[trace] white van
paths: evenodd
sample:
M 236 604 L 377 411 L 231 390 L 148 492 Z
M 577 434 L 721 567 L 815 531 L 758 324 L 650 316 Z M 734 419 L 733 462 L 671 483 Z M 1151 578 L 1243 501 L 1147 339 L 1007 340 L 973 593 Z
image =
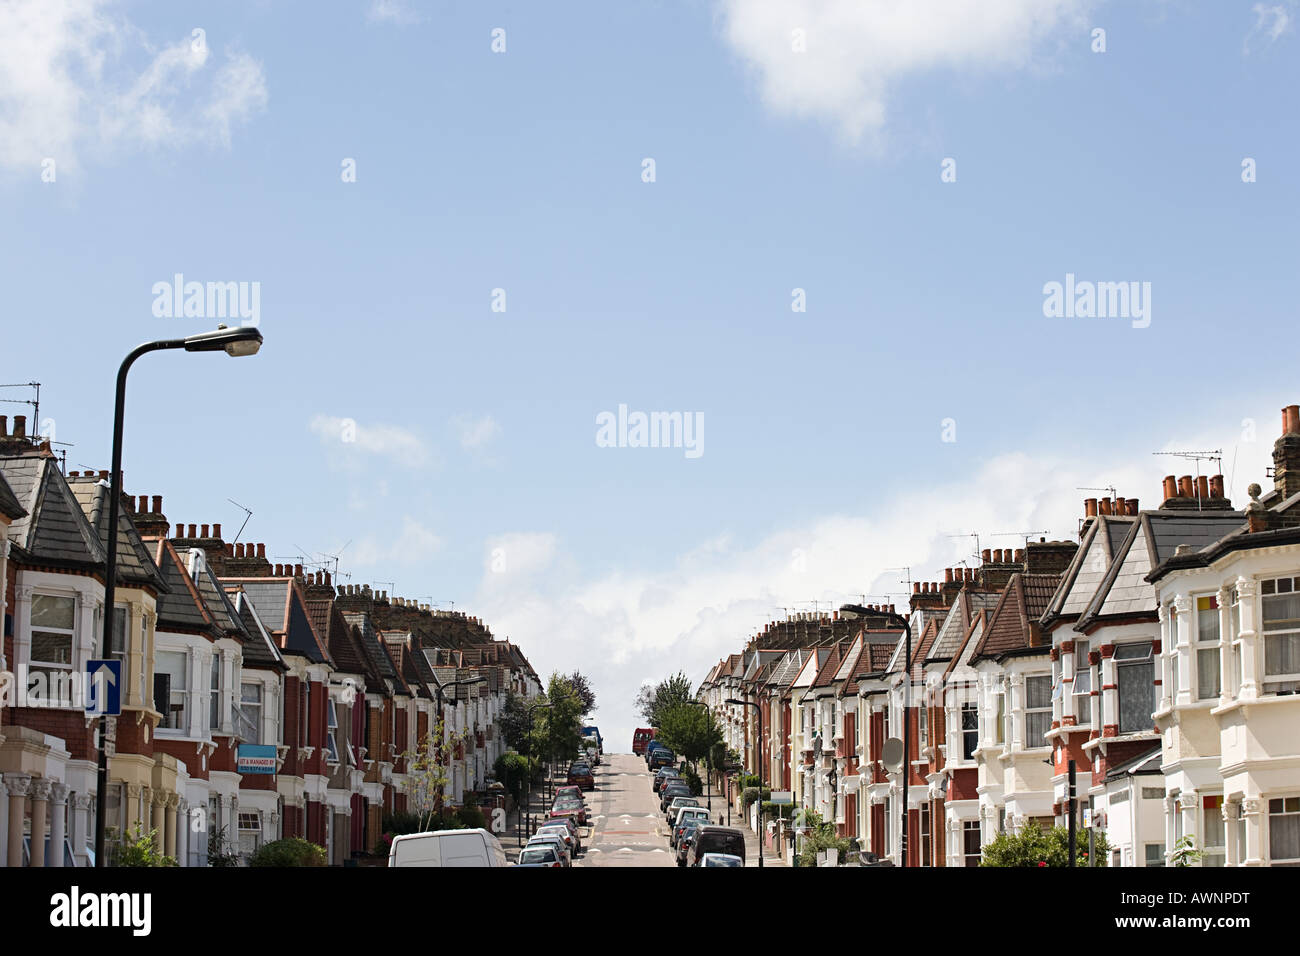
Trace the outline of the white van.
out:
M 388 867 L 507 867 L 507 857 L 497 837 L 485 829 L 461 829 L 401 835 L 394 838 L 390 849 Z

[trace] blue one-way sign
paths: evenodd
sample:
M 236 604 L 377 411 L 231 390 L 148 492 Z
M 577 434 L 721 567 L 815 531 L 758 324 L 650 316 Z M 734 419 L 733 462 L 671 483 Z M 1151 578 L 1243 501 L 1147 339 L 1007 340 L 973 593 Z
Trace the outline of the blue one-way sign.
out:
M 85 712 L 87 716 L 121 716 L 121 660 L 88 660 L 86 667 L 85 682 L 86 686 L 85 699 Z

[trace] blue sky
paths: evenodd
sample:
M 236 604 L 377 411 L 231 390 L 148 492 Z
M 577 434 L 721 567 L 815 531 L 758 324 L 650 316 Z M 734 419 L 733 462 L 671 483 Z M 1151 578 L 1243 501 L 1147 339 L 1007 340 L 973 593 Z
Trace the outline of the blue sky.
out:
M 1084 486 L 1107 486 L 1156 506 L 1159 476 L 1195 467 L 1152 451 L 1222 447 L 1236 499 L 1264 472 L 1280 406 L 1299 400 L 1286 350 L 1272 346 L 1295 319 L 1298 186 L 1296 4 L 990 0 L 978 5 L 727 1 L 638 3 L 166 3 L 54 0 L 11 4 L 0 16 L 0 273 L 7 305 L 0 370 L 4 383 L 36 380 L 71 467 L 107 467 L 114 369 L 134 343 L 211 328 L 212 319 L 154 317 L 152 286 L 182 272 L 188 280 L 260 282 L 264 350 L 253 360 L 178 354 L 150 355 L 132 372 L 125 469 L 130 493 L 162 494 L 171 520 L 239 527 L 237 500 L 255 511 L 244 536 L 283 560 L 340 549 L 348 578 L 476 613 L 523 645 L 538 668 L 591 671 L 607 735 L 630 735 L 636 684 L 683 668 L 694 677 L 780 611 L 902 591 L 894 566 L 931 579 L 971 550 L 957 532 L 1074 531 Z M 1123 318 L 1045 319 L 1042 287 L 1066 277 L 1152 283 L 1151 326 L 1136 330 Z M 633 410 L 697 412 L 705 423 L 701 458 L 673 449 L 596 447 L 595 417 L 622 404 Z M 807 312 L 791 312 L 792 289 L 806 290 Z M 946 157 L 956 160 L 957 182 L 939 181 Z M 342 419 L 356 422 L 356 441 L 340 442 Z M 1256 160 L 1257 182 L 1241 181 L 1245 157 Z M 492 52 L 492 29 L 505 29 L 506 52 Z M 956 442 L 940 441 L 943 419 L 955 420 Z

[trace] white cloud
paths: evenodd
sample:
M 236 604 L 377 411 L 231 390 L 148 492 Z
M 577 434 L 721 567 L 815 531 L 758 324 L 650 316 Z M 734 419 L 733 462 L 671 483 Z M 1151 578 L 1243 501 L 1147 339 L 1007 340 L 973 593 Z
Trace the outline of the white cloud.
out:
M 1288 5 L 1257 3 L 1251 8 L 1256 18 L 1255 24 L 1243 42 L 1243 52 L 1247 55 L 1273 43 L 1291 28 L 1291 15 Z
M 162 146 L 176 148 L 201 142 L 229 145 L 231 128 L 265 108 L 268 95 L 261 65 L 246 54 L 228 55 L 222 67 L 212 70 L 206 38 L 198 44 L 190 35 L 158 50 L 123 17 L 111 15 L 112 0 L 6 0 L 0 4 L 0 167 L 18 170 L 37 170 L 45 157 L 53 158 L 62 170 L 79 168 L 83 153 L 108 153 L 114 150 Z
M 427 560 L 442 549 L 443 540 L 429 528 L 409 516 L 405 516 L 399 528 L 382 538 L 371 534 L 357 542 L 348 562 L 358 567 L 364 567 L 382 564 L 412 565 Z
M 827 122 L 835 127 L 851 143 L 875 137 L 887 123 L 889 100 L 895 88 L 909 77 L 944 70 L 1021 70 L 1038 62 L 1046 42 L 1068 25 L 1078 29 L 1075 39 L 1085 49 L 1088 39 L 1081 16 L 1091 5 L 1091 0 L 986 0 L 954 3 L 936 0 L 718 0 L 723 37 L 732 50 L 754 70 L 764 102 L 775 113 Z M 795 30 L 802 30 L 805 52 L 795 52 Z
M 473 418 L 469 416 L 461 416 L 453 419 L 452 423 L 459 434 L 459 439 L 462 447 L 468 450 L 480 449 L 493 440 L 500 432 L 500 425 L 489 415 L 485 415 L 479 418 Z
M 1117 495 L 1138 498 L 1144 508 L 1159 507 L 1163 475 L 1195 473 L 1192 461 L 1149 455 L 1149 451 L 1224 448 L 1223 469 L 1235 504 L 1244 506 L 1246 484 L 1264 479 L 1275 433 L 1271 414 L 1258 417 L 1258 437 L 1252 441 L 1240 434 L 1246 424 L 1231 420 L 1222 430 L 1170 429 L 1165 444 L 1105 460 L 1082 456 L 1063 442 L 1058 448 L 995 455 L 951 481 L 919 484 L 868 512 L 828 514 L 806 525 L 782 529 L 753 544 L 741 544 L 726 534 L 704 539 L 678 556 L 671 567 L 601 571 L 581 578 L 573 574 L 574 563 L 548 535 L 534 542 L 539 559 L 528 578 L 505 587 L 488 565 L 474 607 L 499 633 L 516 639 L 540 674 L 577 668 L 592 678 L 600 706 L 596 720 L 618 749 L 626 749 L 637 720 L 631 705 L 639 686 L 683 670 L 697 682 L 719 658 L 736 651 L 765 622 L 785 616 L 781 608 L 812 611 L 815 600 L 823 611 L 866 597 L 869 602 L 907 605 L 899 567 L 910 567 L 913 581 L 940 580 L 943 569 L 971 559 L 976 545 L 970 537 L 948 537 L 956 532 L 982 532 L 981 547 L 1022 547 L 1015 537 L 991 538 L 997 532 L 1043 530 L 1050 539 L 1075 539 L 1083 498 L 1105 495 L 1076 488 L 1114 485 Z M 1201 474 L 1210 474 L 1210 465 L 1202 461 Z
M 418 22 L 424 18 L 412 7 L 409 0 L 371 0 L 367 14 L 367 18 L 373 22 L 384 22 L 402 25 L 408 25 Z
M 364 456 L 380 457 L 408 467 L 421 467 L 430 461 L 431 452 L 424 439 L 408 429 L 395 425 L 359 423 L 352 419 L 318 414 L 308 424 L 310 431 L 318 436 L 327 447 L 353 461 Z

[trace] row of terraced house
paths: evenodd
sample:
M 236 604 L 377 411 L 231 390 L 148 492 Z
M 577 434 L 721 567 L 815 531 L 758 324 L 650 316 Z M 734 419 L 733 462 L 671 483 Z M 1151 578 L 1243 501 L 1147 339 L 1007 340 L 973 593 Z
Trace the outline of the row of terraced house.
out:
M 384 814 L 409 808 L 414 785 L 406 760 L 441 720 L 454 744 L 444 799 L 452 807 L 483 788 L 504 745 L 496 727 L 508 690 L 531 697 L 541 691 L 537 676 L 517 645 L 495 637 L 477 618 L 420 605 L 365 586 L 334 586 L 329 573 L 269 562 L 264 544 L 226 542 L 220 525 L 172 525 L 163 513 L 161 496 L 124 496 L 118 525 L 114 652 L 123 667 L 122 714 L 111 723 L 106 826 L 121 834 L 155 830 L 162 849 L 182 866 L 209 866 L 209 851 L 244 859 L 266 841 L 299 835 L 326 848 L 331 864 L 342 864 L 377 847 Z M 101 658 L 109 487 L 108 472 L 63 473 L 47 442 L 27 436 L 23 417 L 15 415 L 13 435 L 0 417 L 0 603 L 4 624 L 0 658 L 0 866 L 93 865 L 99 720 L 86 718 L 81 701 L 49 689 L 68 689 L 90 660 Z
M 816 811 L 864 850 L 901 864 L 902 813 L 907 812 L 907 866 L 975 866 L 998 833 L 1068 824 L 1070 764 L 1076 773 L 1076 824 L 1084 842 L 1088 823 L 1108 839 L 1111 866 L 1168 866 L 1181 845 L 1200 851 L 1200 866 L 1300 866 L 1300 560 L 1300 406 L 1289 406 L 1274 448 L 1271 490 L 1251 484 L 1245 509 L 1236 509 L 1225 495 L 1222 476 L 1165 478 L 1160 507 L 1144 511 L 1135 498 L 1086 499 L 1077 541 L 1028 541 L 1023 549 L 983 550 L 978 566 L 947 569 L 941 582 L 914 583 L 904 618 L 890 606 L 845 605 L 832 614 L 806 614 L 769 625 L 710 671 L 699 690 L 750 773 L 762 769 L 769 787 L 790 792 L 795 806 Z M 883 761 L 885 741 L 903 737 L 904 720 L 910 728 L 911 752 L 891 768 Z M 784 824 L 770 822 L 762 828 L 768 847 L 787 853 Z M 911 682 L 905 662 L 904 620 L 912 632 Z M 753 708 L 725 703 L 730 698 L 758 703 L 762 720 Z M 903 772 L 908 774 L 907 807 L 903 806 Z

